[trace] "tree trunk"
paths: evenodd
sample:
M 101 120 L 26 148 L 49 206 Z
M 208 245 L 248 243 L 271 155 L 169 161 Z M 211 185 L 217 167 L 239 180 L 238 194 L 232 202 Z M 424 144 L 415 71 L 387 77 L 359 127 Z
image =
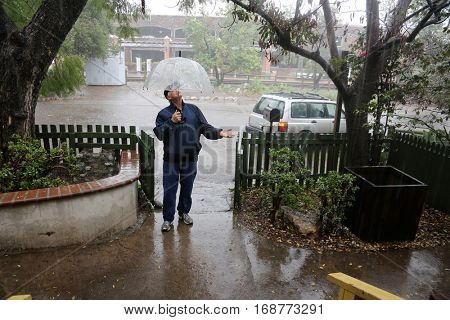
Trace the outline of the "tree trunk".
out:
M 0 5 L 0 73 L 2 77 L 0 84 L 0 144 L 1 150 L 4 152 L 12 134 L 34 135 L 35 110 L 41 86 L 48 69 L 67 35 L 78 18 L 87 1 L 87 0 L 44 0 L 27 26 L 20 30 L 14 25 Z
M 364 64 L 362 69 L 352 88 L 352 94 L 343 97 L 346 110 L 346 117 L 347 129 L 349 140 L 347 165 L 354 166 L 367 165 L 369 160 L 369 133 L 367 125 L 368 121 L 368 114 L 366 106 L 377 92 L 377 88 L 380 76 L 384 67 L 384 61 L 382 55 L 375 49 L 380 35 L 378 1 L 366 0 L 367 29 L 366 40 L 366 54 Z
M 220 80 L 220 74 L 219 70 L 217 66 L 214 66 L 213 69 L 216 80 L 216 85 L 219 86 L 221 85 Z
M 368 146 L 369 138 L 368 129 L 365 125 L 367 124 L 367 113 L 358 112 L 358 107 L 357 103 L 358 97 L 355 95 L 350 97 L 343 97 L 344 104 L 345 104 L 346 120 L 348 139 L 347 160 L 346 165 L 351 166 L 367 165 L 368 161 Z
M 349 141 L 347 164 L 352 166 L 367 165 L 369 161 L 369 130 L 367 126 L 368 122 L 368 115 L 366 106 L 377 92 L 378 79 L 384 67 L 382 57 L 374 52 L 365 64 L 364 68 L 353 87 L 353 94 L 349 96 L 343 96 L 346 112 L 346 118 L 347 130 Z
M 2 77 L 0 84 L 0 103 L 1 107 L 0 112 L 1 125 L 0 134 L 0 145 L 4 151 L 12 134 L 22 134 L 33 135 L 34 120 L 35 120 L 34 114 L 40 87 L 40 83 L 46 74 L 41 75 L 38 69 L 29 63 L 28 51 L 17 45 L 11 44 L 7 45 L 2 45 L 0 53 L 0 73 Z
M 316 71 L 314 74 L 314 82 L 313 86 L 314 90 L 318 90 L 320 86 L 320 81 L 323 75 L 323 73 L 319 73 L 318 77 Z

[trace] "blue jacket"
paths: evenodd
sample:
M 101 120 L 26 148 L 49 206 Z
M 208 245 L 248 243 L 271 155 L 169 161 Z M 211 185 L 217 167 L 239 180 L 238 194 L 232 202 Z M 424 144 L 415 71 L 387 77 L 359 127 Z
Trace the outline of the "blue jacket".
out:
M 208 139 L 216 140 L 221 138 L 220 133 L 221 129 L 215 128 L 208 123 L 200 109 L 197 106 L 183 102 L 182 113 L 182 119 L 183 123 L 174 124 L 171 120 L 172 115 L 177 109 L 172 103 L 158 113 L 156 120 L 156 125 L 153 131 L 158 139 L 164 142 L 164 160 L 169 161 L 196 161 L 202 146 L 200 142 L 200 135 L 202 134 Z

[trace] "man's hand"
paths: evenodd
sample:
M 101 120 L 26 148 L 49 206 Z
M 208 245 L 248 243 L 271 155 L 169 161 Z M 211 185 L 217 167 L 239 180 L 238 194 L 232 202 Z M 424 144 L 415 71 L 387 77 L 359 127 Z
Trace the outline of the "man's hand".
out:
M 220 136 L 226 138 L 230 138 L 234 137 L 235 133 L 230 129 L 226 130 L 224 130 L 220 131 Z
M 182 118 L 181 112 L 177 110 L 178 111 L 174 112 L 171 118 L 171 121 L 176 124 L 176 123 L 180 123 Z

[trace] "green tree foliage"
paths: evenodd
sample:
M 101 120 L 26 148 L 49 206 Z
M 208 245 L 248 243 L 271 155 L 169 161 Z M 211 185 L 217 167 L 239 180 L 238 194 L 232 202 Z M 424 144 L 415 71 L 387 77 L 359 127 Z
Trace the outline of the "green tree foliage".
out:
M 205 16 L 198 18 L 193 18 L 188 21 L 186 31 L 187 38 L 188 42 L 192 43 L 196 52 L 194 59 L 207 69 L 213 69 L 218 86 L 222 83 L 225 75 L 232 72 L 251 72 L 259 68 L 261 59 L 259 51 L 253 47 L 253 42 L 257 37 L 257 31 L 255 25 L 251 23 L 237 22 L 233 22 L 230 14 L 226 19 L 218 24 L 214 23 Z
M 54 63 L 48 71 L 42 85 L 41 92 L 41 96 L 67 96 L 75 93 L 78 88 L 85 83 L 84 75 L 84 71 L 82 59 L 78 56 L 60 56 L 55 59 Z
M 114 32 L 111 19 L 110 19 L 105 11 L 90 2 L 85 8 L 77 21 L 65 40 L 60 50 L 60 54 L 65 55 L 75 55 L 81 57 L 85 60 L 93 58 L 99 58 L 103 59 L 107 58 L 111 48 L 110 35 Z
M 425 128 L 439 141 L 444 144 L 450 144 L 450 133 L 448 125 L 450 118 L 450 33 L 448 28 L 433 27 L 427 30 L 412 43 L 407 45 L 395 56 L 391 60 L 386 72 L 382 76 L 380 80 L 382 90 L 376 96 L 374 102 L 378 106 L 382 106 L 382 112 L 388 113 L 387 116 L 395 122 L 387 121 L 384 130 L 394 127 L 413 131 L 417 128 Z M 396 111 L 397 108 L 407 104 L 413 111 L 406 115 Z M 400 118 L 401 122 L 395 121 Z
M 148 16 L 145 12 L 145 1 L 137 2 L 139 1 L 123 0 L 90 0 L 90 4 L 105 14 L 109 21 L 114 21 L 117 23 L 114 34 L 121 38 L 131 38 L 137 34 L 139 30 L 131 26 L 132 23 L 144 18 L 148 18 Z
M 125 38 L 134 36 L 139 31 L 131 26 L 131 23 L 144 16 L 141 11 L 141 5 L 123 0 L 90 0 L 72 29 L 64 41 L 54 62 L 47 73 L 40 92 L 42 96 L 64 96 L 75 93 L 84 83 L 84 62 L 93 58 L 106 59 L 111 52 L 118 50 L 110 40 L 110 35 L 115 33 L 119 36 Z M 19 27 L 27 25 L 42 2 L 42 0 L 2 0 L 6 12 Z M 113 20 L 119 21 L 119 25 L 114 29 Z

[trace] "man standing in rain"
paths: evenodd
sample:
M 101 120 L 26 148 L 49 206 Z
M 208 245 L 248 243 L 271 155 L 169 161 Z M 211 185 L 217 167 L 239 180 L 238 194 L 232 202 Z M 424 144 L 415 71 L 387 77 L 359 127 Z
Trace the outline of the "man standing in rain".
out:
M 175 215 L 175 209 L 177 209 L 179 217 L 179 222 L 183 221 L 186 225 L 192 225 L 193 221 L 189 214 L 192 203 L 191 195 L 194 181 L 196 176 L 198 155 L 201 149 L 200 136 L 202 134 L 208 139 L 215 140 L 223 138 L 232 138 L 234 134 L 231 130 L 224 130 L 211 126 L 206 120 L 200 109 L 194 105 L 183 102 L 182 95 L 176 83 L 164 89 L 164 96 L 171 104 L 159 112 L 156 119 L 156 126 L 154 129 L 155 136 L 164 143 L 163 170 L 163 187 L 164 191 L 163 200 L 163 215 L 164 221 L 161 230 L 164 232 L 170 231 L 173 226 L 173 222 Z M 176 196 L 179 183 L 180 185 L 180 192 L 178 206 L 176 206 Z

